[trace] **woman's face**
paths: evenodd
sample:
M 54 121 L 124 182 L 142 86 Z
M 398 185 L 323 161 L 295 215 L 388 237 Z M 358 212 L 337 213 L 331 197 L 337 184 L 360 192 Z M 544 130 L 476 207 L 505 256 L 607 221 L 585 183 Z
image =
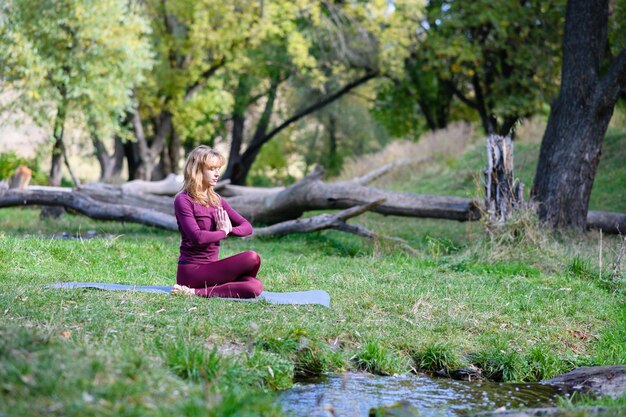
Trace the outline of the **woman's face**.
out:
M 202 169 L 203 179 L 203 186 L 207 188 L 210 187 L 215 186 L 218 180 L 220 175 L 219 170 L 220 172 L 220 167 L 205 167 Z

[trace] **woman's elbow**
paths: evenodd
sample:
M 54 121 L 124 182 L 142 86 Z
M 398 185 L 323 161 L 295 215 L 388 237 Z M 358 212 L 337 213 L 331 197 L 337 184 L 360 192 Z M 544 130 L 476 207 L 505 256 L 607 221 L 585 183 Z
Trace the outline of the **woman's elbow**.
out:
M 253 229 L 251 225 L 248 225 L 248 227 L 243 228 L 242 232 L 240 236 L 243 237 L 249 236 L 253 234 Z

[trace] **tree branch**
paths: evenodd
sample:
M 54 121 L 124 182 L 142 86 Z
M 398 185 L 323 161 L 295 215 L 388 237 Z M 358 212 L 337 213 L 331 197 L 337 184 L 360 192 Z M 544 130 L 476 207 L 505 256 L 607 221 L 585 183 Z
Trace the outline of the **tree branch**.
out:
M 142 122 L 139 113 L 138 109 L 134 109 L 131 120 L 133 128 L 140 150 L 141 154 L 147 154 L 148 150 L 148 147 Z
M 206 83 L 218 70 L 224 66 L 226 62 L 223 57 L 212 66 L 206 70 L 198 77 L 197 81 L 187 88 L 184 96 L 184 100 L 186 101 L 192 98 L 194 94 L 195 94 L 206 85 Z
M 303 233 L 328 229 L 335 229 L 349 231 L 354 234 L 357 229 L 344 228 L 347 219 L 357 216 L 383 203 L 384 199 L 369 203 L 353 207 L 334 214 L 326 213 L 309 218 L 301 219 L 291 220 L 260 228 L 254 229 L 254 236 L 277 236 L 292 233 Z M 368 231 L 370 234 L 365 237 L 372 237 L 373 233 Z M 356 233 L 363 236 L 365 234 Z
M 597 92 L 599 99 L 599 109 L 610 107 L 612 108 L 617 100 L 621 92 L 626 86 L 626 48 L 624 48 L 611 64 L 608 70 L 602 79 L 598 87 Z
M 465 104 L 474 109 L 479 110 L 479 106 L 477 102 L 470 99 L 465 96 L 462 91 L 459 90 L 454 83 L 450 83 L 454 94 L 458 98 Z
M 339 98 L 351 90 L 378 76 L 378 72 L 369 72 L 362 77 L 348 84 L 341 89 L 297 113 L 286 120 L 257 141 L 250 144 L 244 153 L 244 155 L 250 155 L 257 151 L 277 134 L 284 129 L 293 123 L 323 107 Z

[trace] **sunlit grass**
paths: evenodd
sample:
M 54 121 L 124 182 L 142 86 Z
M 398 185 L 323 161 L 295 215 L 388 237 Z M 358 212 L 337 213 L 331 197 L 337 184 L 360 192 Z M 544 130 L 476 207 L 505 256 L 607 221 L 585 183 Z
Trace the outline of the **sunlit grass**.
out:
M 347 370 L 362 370 L 385 375 L 412 372 L 448 373 L 468 366 L 490 379 L 505 381 L 538 381 L 583 365 L 626 364 L 625 296 L 626 278 L 623 265 L 614 273 L 612 268 L 621 240 L 593 232 L 582 235 L 549 235 L 530 213 L 521 213 L 504 228 L 486 235 L 481 224 L 380 216 L 371 212 L 352 220 L 382 234 L 404 238 L 419 254 L 408 256 L 392 245 L 331 231 L 274 238 L 226 241 L 222 247 L 222 257 L 252 248 L 262 256 L 261 278 L 268 291 L 326 290 L 331 296 L 331 307 L 276 305 L 127 292 L 46 289 L 45 285 L 61 281 L 89 281 L 152 285 L 174 284 L 179 241 L 178 234 L 138 225 L 94 221 L 78 215 L 64 215 L 59 221 L 41 220 L 37 209 L 0 209 L 0 314 L 0 415 L 233 415 L 280 415 L 272 397 L 273 390 L 288 388 L 294 381 Z M 449 160 L 390 177 L 384 186 L 408 191 L 473 196 L 474 173 L 482 158 L 477 146 L 458 161 Z M 600 168 L 596 192 L 604 210 L 626 211 L 625 202 L 613 196 L 605 170 L 614 170 L 624 183 L 625 169 L 610 157 Z M 517 146 L 522 158 L 538 149 L 535 141 Z M 615 153 L 623 140 L 617 136 L 606 143 Z M 521 164 L 520 175 L 529 175 L 534 170 Z

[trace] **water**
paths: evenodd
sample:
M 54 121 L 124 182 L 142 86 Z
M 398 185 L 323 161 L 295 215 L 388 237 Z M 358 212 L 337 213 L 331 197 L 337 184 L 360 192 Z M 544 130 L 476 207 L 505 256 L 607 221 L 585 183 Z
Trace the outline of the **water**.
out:
M 413 376 L 409 375 L 386 377 L 360 373 L 348 373 L 338 376 L 333 376 L 316 383 L 301 383 L 288 390 L 281 393 L 278 397 L 284 411 L 295 416 L 313 416 L 332 415 L 323 410 L 334 410 L 334 415 L 344 417 L 367 417 L 371 408 L 393 405 L 402 400 L 406 401 L 419 410 L 419 416 L 462 416 L 470 410 L 474 412 L 493 410 L 499 408 L 526 408 L 554 406 L 560 391 L 553 387 L 539 384 L 503 384 L 483 382 L 471 382 Z

